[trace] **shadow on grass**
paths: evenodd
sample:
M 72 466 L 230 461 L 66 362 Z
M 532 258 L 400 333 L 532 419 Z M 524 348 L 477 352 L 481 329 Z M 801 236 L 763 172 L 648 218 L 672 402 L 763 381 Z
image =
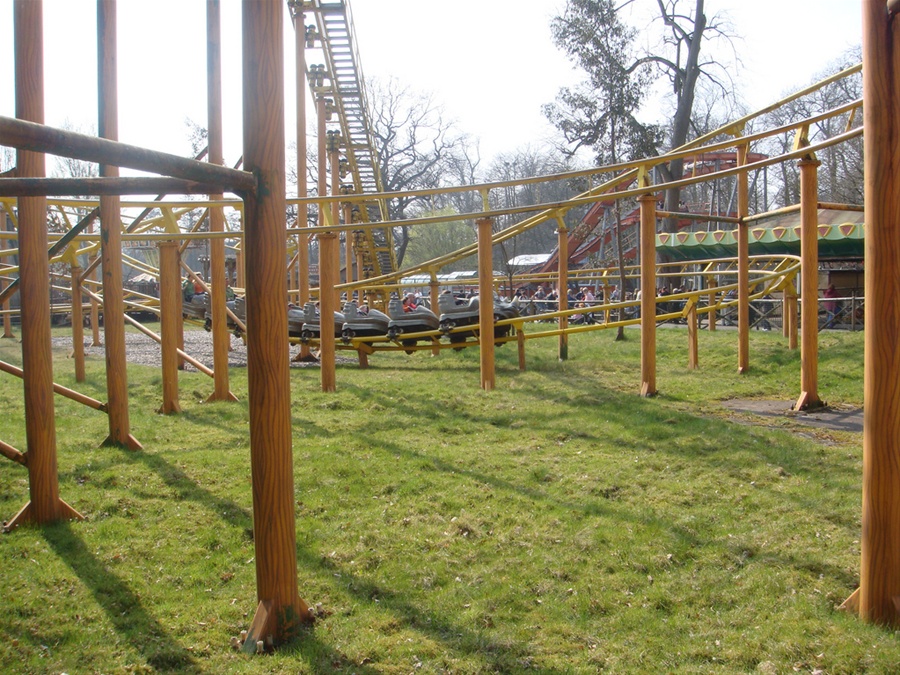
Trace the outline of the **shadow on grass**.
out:
M 418 631 L 443 644 L 449 649 L 465 656 L 475 656 L 485 661 L 488 672 L 517 672 L 529 668 L 530 657 L 526 646 L 507 641 L 500 642 L 492 640 L 482 633 L 469 630 L 448 620 L 445 615 L 423 611 L 401 595 L 373 581 L 361 578 L 348 568 L 336 564 L 333 560 L 325 558 L 311 551 L 298 547 L 298 562 L 312 568 L 324 568 L 332 574 L 339 574 L 343 587 L 360 602 L 366 604 L 378 602 L 380 610 L 392 612 L 401 619 L 408 628 Z M 548 675 L 565 672 L 544 667 L 539 671 Z
M 105 564 L 89 551 L 86 545 L 76 534 L 69 523 L 62 523 L 44 528 L 44 538 L 61 560 L 65 562 L 90 590 L 98 604 L 103 608 L 119 635 L 123 636 L 146 660 L 151 667 L 160 672 L 183 673 L 198 673 L 202 672 L 191 653 L 179 644 L 144 607 L 136 593 L 124 582 L 107 568 Z
M 200 486 L 185 472 L 157 455 L 141 451 L 137 452 L 126 451 L 122 456 L 128 459 L 140 461 L 153 471 L 171 488 L 177 493 L 179 499 L 193 502 L 206 508 L 223 519 L 223 525 L 234 527 L 252 533 L 253 519 L 251 510 L 243 507 L 231 500 L 215 494 L 209 490 Z M 326 674 L 336 672 L 340 669 L 348 669 L 363 675 L 374 675 L 377 671 L 356 664 L 338 651 L 323 643 L 315 637 L 315 629 L 311 628 L 301 632 L 295 640 L 281 647 L 280 651 L 299 654 L 307 660 L 313 672 Z M 200 672 L 176 667 L 173 672 Z M 131 624 L 123 619 L 122 626 L 116 625 L 121 630 Z M 82 550 L 85 546 L 79 541 Z

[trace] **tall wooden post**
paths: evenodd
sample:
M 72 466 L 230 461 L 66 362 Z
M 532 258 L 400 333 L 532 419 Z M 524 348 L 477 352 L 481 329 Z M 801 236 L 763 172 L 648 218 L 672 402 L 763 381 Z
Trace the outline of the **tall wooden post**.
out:
M 296 104 L 298 188 L 298 197 L 306 199 L 308 195 L 307 136 L 307 70 L 305 52 L 307 45 L 305 37 L 305 16 L 302 10 L 302 3 L 296 3 L 297 13 L 294 20 L 295 34 Z M 297 273 L 298 277 L 299 301 L 302 307 L 309 299 L 309 260 L 308 251 L 309 237 L 302 234 L 297 237 L 298 258 Z M 308 205 L 304 203 L 298 209 L 298 220 L 300 227 L 308 227 Z
M 122 286 L 121 229 L 120 196 L 100 196 L 101 247 L 105 353 L 108 403 L 109 436 L 104 443 L 139 449 L 143 446 L 130 434 L 124 320 L 124 300 Z M 98 52 L 99 136 L 111 140 L 118 140 L 116 0 L 98 0 L 97 9 Z M 99 173 L 103 177 L 119 177 L 119 167 L 101 164 Z
M 18 201 L 19 215 L 19 247 L 22 353 L 24 377 L 24 399 L 30 500 L 3 528 L 9 532 L 23 522 L 43 524 L 65 518 L 82 518 L 59 495 L 50 324 L 48 242 L 46 223 L 46 197 L 20 197 Z M 44 120 L 42 0 L 16 0 L 14 4 L 15 65 L 16 85 L 15 102 L 17 118 L 42 124 Z M 17 166 L 20 177 L 45 177 L 45 165 L 43 153 L 17 150 Z
M 900 18 L 887 14 L 883 0 L 863 0 L 863 28 L 865 156 L 866 260 L 865 297 L 865 358 L 863 464 L 863 494 L 859 610 L 861 617 L 872 622 L 897 625 L 900 621 L 900 421 L 900 292 L 896 283 L 900 273 L 900 32 L 896 23 Z
M 794 409 L 804 410 L 823 406 L 817 392 L 818 350 L 818 210 L 817 169 L 820 163 L 813 159 L 800 160 L 801 221 L 801 392 Z
M 644 397 L 654 396 L 657 392 L 656 385 L 656 209 L 657 201 L 655 195 L 649 194 L 639 197 L 640 212 L 641 304 L 641 386 L 640 395 Z
M 304 14 L 302 10 L 302 3 L 296 3 L 293 18 L 295 34 L 296 96 L 296 114 L 298 197 L 304 199 L 308 197 L 307 134 L 307 80 L 305 51 L 306 47 Z M 309 237 L 302 233 L 297 236 L 297 276 L 298 302 L 302 308 L 310 300 L 309 265 Z M 308 227 L 308 207 L 305 202 L 298 205 L 297 225 L 301 228 Z M 310 355 L 309 345 L 301 344 L 298 358 L 308 359 Z
M 86 377 L 85 366 L 83 301 L 82 292 L 81 267 L 76 263 L 72 263 L 70 271 L 72 294 L 72 329 L 73 355 L 75 367 L 75 378 L 77 382 L 84 382 Z
M 226 295 L 225 241 L 221 238 L 213 238 L 210 242 L 210 304 L 212 319 L 214 390 L 208 401 L 233 401 L 238 400 L 229 389 L 229 353 L 231 338 L 227 328 Z M 208 163 L 224 165 L 223 147 L 221 60 L 220 0 L 207 0 L 207 35 Z M 210 232 L 225 233 L 225 222 L 223 206 L 211 206 L 209 212 Z M 209 195 L 211 200 L 221 200 L 222 194 Z
M 568 310 L 568 231 L 562 218 L 557 218 L 558 226 L 557 232 L 558 240 L 558 311 Z M 565 331 L 568 327 L 568 316 L 561 316 L 557 319 L 560 332 L 558 339 L 558 360 L 563 361 L 568 360 L 568 335 Z
M 744 219 L 749 215 L 748 180 L 748 173 L 744 172 L 737 175 L 737 203 L 739 223 L 737 244 L 738 264 L 738 371 L 745 374 L 749 369 L 750 302 L 749 265 L 749 227 Z M 737 163 L 741 166 L 746 164 L 747 160 L 748 146 L 744 144 L 737 146 Z
M 309 620 L 309 610 L 298 594 L 297 573 L 288 350 L 286 346 L 287 326 L 286 280 L 284 117 L 283 66 L 283 3 L 279 0 L 242 0 L 243 31 L 242 66 L 243 77 L 244 167 L 259 179 L 257 193 L 245 195 L 245 245 L 247 286 L 248 374 L 251 467 L 258 606 L 243 647 L 255 651 L 256 641 L 272 636 L 275 645 L 294 637 L 300 624 Z
M 179 327 L 181 323 L 180 305 L 179 300 L 181 294 L 179 256 L 179 244 L 173 241 L 159 242 L 159 271 L 161 338 L 161 364 L 163 401 L 159 412 L 165 414 L 180 413 L 178 373 L 179 360 L 178 349 Z
M 492 391 L 495 387 L 494 311 L 493 290 L 492 226 L 493 222 L 489 217 L 476 220 L 478 251 L 479 322 L 479 339 L 481 388 L 486 391 Z

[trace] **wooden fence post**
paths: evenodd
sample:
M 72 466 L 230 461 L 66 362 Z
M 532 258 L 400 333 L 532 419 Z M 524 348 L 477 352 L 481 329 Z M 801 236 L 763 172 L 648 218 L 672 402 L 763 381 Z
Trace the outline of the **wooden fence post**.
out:
M 227 326 L 226 291 L 225 241 L 221 238 L 213 238 L 210 242 L 210 283 L 209 293 L 213 350 L 214 390 L 207 401 L 237 401 L 236 396 L 229 390 L 229 354 L 231 339 Z M 207 0 L 207 55 L 208 117 L 208 163 L 224 166 L 223 148 L 221 59 L 220 0 Z M 225 222 L 223 206 L 210 206 L 209 213 L 209 232 L 225 233 Z M 222 194 L 209 195 L 211 200 L 221 200 Z M 177 271 L 177 256 L 175 262 Z
M 859 610 L 862 619 L 876 623 L 897 625 L 900 620 L 900 428 L 900 350 L 900 299 L 896 282 L 900 275 L 900 104 L 898 100 L 898 55 L 900 51 L 900 33 L 897 29 L 898 15 L 886 13 L 884 0 L 863 0 L 863 72 L 865 141 L 866 272 L 865 285 L 865 357 L 862 522 Z
M 817 169 L 820 163 L 813 159 L 804 159 L 799 162 L 800 172 L 801 206 L 801 392 L 794 409 L 804 410 L 823 406 L 817 391 L 818 355 L 818 208 Z
M 124 322 L 124 297 L 122 283 L 121 231 L 120 196 L 100 196 L 100 210 L 104 343 L 106 358 L 106 376 L 108 404 L 109 436 L 104 443 L 122 446 L 131 449 L 141 449 L 141 444 L 131 435 L 128 404 L 127 367 Z M 98 52 L 99 136 L 111 140 L 118 140 L 116 0 L 98 0 L 97 9 Z M 100 165 L 101 177 L 119 177 L 118 166 Z
M 279 0 L 242 0 L 243 34 L 242 60 L 243 80 L 244 168 L 256 176 L 260 186 L 255 193 L 244 195 L 246 275 L 247 280 L 248 380 L 254 532 L 258 605 L 243 648 L 255 652 L 256 642 L 271 635 L 276 646 L 294 636 L 301 624 L 310 620 L 309 607 L 298 597 L 292 447 L 290 376 L 287 343 L 285 196 L 283 57 L 283 3 Z
M 22 197 L 18 199 L 19 217 L 19 247 L 22 350 L 25 417 L 30 500 L 3 528 L 8 532 L 25 522 L 43 524 L 66 518 L 82 517 L 59 497 L 55 416 L 50 328 L 48 241 L 46 223 L 46 197 Z M 16 97 L 15 104 L 17 118 L 43 124 L 44 119 L 43 38 L 43 3 L 39 0 L 15 0 L 14 8 Z M 17 166 L 20 177 L 45 177 L 45 162 L 43 153 L 17 150 Z

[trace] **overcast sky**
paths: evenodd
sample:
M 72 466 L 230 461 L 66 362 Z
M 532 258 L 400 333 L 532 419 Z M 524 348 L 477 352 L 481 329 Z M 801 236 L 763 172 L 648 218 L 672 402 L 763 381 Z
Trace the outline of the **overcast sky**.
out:
M 542 116 L 541 105 L 552 101 L 561 86 L 573 84 L 580 78 L 551 41 L 549 21 L 564 5 L 563 0 L 455 0 L 351 0 L 364 76 L 369 80 L 394 77 L 418 91 L 431 92 L 460 130 L 479 140 L 485 159 L 529 145 L 539 146 L 554 133 Z M 183 155 L 190 153 L 186 118 L 205 126 L 205 2 L 201 0 L 120 0 L 118 9 L 120 140 Z M 861 3 L 857 0 L 706 0 L 707 15 L 728 19 L 739 38 L 733 43 L 744 67 L 739 68 L 724 45 L 719 59 L 728 62 L 737 88 L 750 109 L 757 109 L 808 82 L 861 38 Z M 44 0 L 45 44 L 46 123 L 57 126 L 68 124 L 85 130 L 96 127 L 96 96 L 95 0 Z M 223 0 L 223 82 L 226 162 L 233 162 L 241 153 L 240 1 Z M 14 116 L 12 2 L 0 2 L 0 114 Z M 286 13 L 287 140 L 293 141 L 293 35 Z M 650 0 L 637 0 L 636 7 L 656 4 Z M 317 62 L 312 51 L 308 63 Z

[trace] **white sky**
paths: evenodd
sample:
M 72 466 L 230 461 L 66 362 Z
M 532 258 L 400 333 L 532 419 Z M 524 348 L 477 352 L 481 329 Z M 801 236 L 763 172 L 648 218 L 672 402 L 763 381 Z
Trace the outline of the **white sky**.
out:
M 550 39 L 549 21 L 564 6 L 564 0 L 351 0 L 364 76 L 369 80 L 394 77 L 418 91 L 431 92 L 460 130 L 479 140 L 484 159 L 529 145 L 537 146 L 554 133 L 541 114 L 541 105 L 553 101 L 560 87 L 576 83 L 578 76 Z M 190 154 L 186 117 L 206 126 L 205 3 L 201 0 L 120 0 L 118 9 L 120 141 L 185 155 Z M 744 66 L 733 78 L 751 110 L 759 108 L 802 86 L 861 38 L 861 2 L 855 0 L 706 0 L 706 15 L 726 15 L 741 38 L 734 43 Z M 84 130 L 96 127 L 96 0 L 44 0 L 46 123 L 59 127 L 66 123 Z M 223 74 L 226 162 L 232 163 L 241 153 L 240 32 L 240 1 L 223 0 Z M 12 1 L 0 4 L 0 115 L 14 116 Z M 293 141 L 293 34 L 285 9 L 287 139 Z M 637 0 L 638 6 L 655 4 L 655 0 Z M 318 62 L 313 52 L 308 52 L 308 63 Z

